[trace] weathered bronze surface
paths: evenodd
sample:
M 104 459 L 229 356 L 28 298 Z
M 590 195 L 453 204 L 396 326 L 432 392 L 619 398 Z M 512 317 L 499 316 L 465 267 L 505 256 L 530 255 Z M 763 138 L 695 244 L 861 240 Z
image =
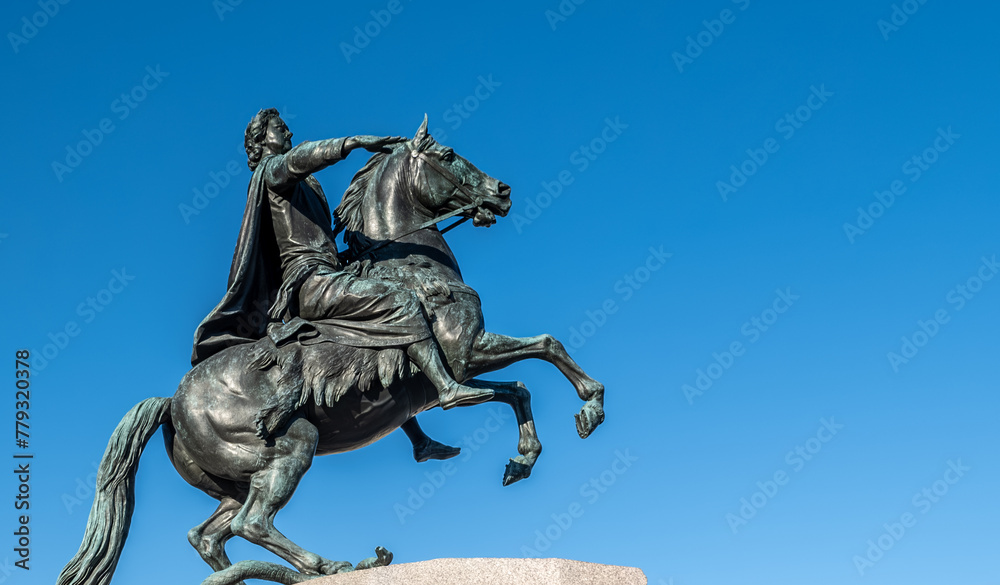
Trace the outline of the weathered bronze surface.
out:
M 418 461 L 455 456 L 459 451 L 432 440 L 422 432 L 413 417 L 426 410 L 501 401 L 512 406 L 519 424 L 518 454 L 506 465 L 504 486 L 528 477 L 540 453 L 527 388 L 520 382 L 492 382 L 476 377 L 530 357 L 550 361 L 571 381 L 584 404 L 576 419 L 578 435 L 586 439 L 603 420 L 604 386 L 586 374 L 551 334 L 519 339 L 485 331 L 479 295 L 463 282 L 458 264 L 436 223 L 455 216 L 485 227 L 510 210 L 510 189 L 428 135 L 426 118 L 413 138 L 358 136 L 291 145 L 291 133 L 275 110 L 262 110 L 248 125 L 245 144 L 253 174 L 226 295 L 196 331 L 191 369 L 172 398 L 148 398 L 134 407 L 114 431 L 100 466 L 96 495 L 81 548 L 59 576 L 58 585 L 109 584 L 124 544 L 134 503 L 134 481 L 139 459 L 148 439 L 162 426 L 169 457 L 184 480 L 220 501 L 217 511 L 187 534 L 190 542 L 216 573 L 209 580 L 216 585 L 256 577 L 284 582 L 389 564 L 393 555 L 384 549 L 358 564 L 330 560 L 301 548 L 274 528 L 274 515 L 287 503 L 314 456 L 345 452 L 365 446 L 402 427 L 410 438 Z M 312 174 L 341 160 L 358 147 L 375 153 L 354 179 L 332 216 L 322 188 Z M 233 567 L 224 546 L 235 535 L 259 545 L 288 561 L 297 572 L 247 560 Z M 348 249 L 338 255 L 333 237 L 342 233 Z

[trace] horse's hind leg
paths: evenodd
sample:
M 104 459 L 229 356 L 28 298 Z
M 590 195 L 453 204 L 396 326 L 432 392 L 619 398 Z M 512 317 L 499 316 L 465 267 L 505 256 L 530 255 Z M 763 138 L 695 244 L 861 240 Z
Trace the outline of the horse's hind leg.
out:
M 216 572 L 232 566 L 224 548 L 227 541 L 232 538 L 231 522 L 238 512 L 246 496 L 245 490 L 239 484 L 209 474 L 194 462 L 194 455 L 183 441 L 178 438 L 175 431 L 171 428 L 164 427 L 163 433 L 168 455 L 178 472 L 188 483 L 220 501 L 219 506 L 207 520 L 189 531 L 188 540 L 207 564 Z
M 232 565 L 225 551 L 225 543 L 234 535 L 231 529 L 231 523 L 240 510 L 242 503 L 231 497 L 225 495 L 216 510 L 206 521 L 189 531 L 188 536 L 189 541 L 203 559 L 214 571 L 220 571 Z
M 548 334 L 524 338 L 519 338 L 485 332 L 475 340 L 467 371 L 469 378 L 506 367 L 518 361 L 530 358 L 542 359 L 555 365 L 574 386 L 580 398 L 586 402 L 576 418 L 577 429 L 580 436 L 586 439 L 604 420 L 604 385 L 592 378 L 573 360 L 560 342 Z
M 521 455 L 510 460 L 505 470 L 503 485 L 506 486 L 528 477 L 542 449 L 535 427 L 530 405 L 530 394 L 524 384 L 520 382 L 500 382 L 477 380 L 469 380 L 468 385 L 481 388 L 493 389 L 494 395 L 491 401 L 497 401 L 509 404 L 514 411 L 517 419 L 519 431 L 518 451 Z
M 327 575 L 354 569 L 350 562 L 334 562 L 301 548 L 286 537 L 274 527 L 274 516 L 289 500 L 302 477 L 310 466 L 316 447 L 318 436 L 317 429 L 304 419 L 300 418 L 292 423 L 285 434 L 277 437 L 274 447 L 276 456 L 252 476 L 246 502 L 230 524 L 234 534 L 263 547 L 286 560 L 302 573 L 312 575 Z

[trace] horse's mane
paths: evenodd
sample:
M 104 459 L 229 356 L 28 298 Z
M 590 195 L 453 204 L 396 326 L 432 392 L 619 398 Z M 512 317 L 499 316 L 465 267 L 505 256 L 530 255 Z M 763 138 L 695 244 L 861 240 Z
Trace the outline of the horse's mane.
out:
M 363 205 L 364 199 L 375 183 L 390 153 L 380 152 L 374 154 L 365 165 L 355 175 L 345 192 L 341 202 L 334 211 L 334 237 L 344 231 L 343 240 L 350 250 L 356 251 L 364 246 L 363 237 L 364 227 Z M 438 144 L 430 134 L 421 134 L 411 142 L 416 150 L 422 152 Z M 398 144 L 392 147 L 394 152 L 404 145 Z
M 340 203 L 334 212 L 334 237 L 344 231 L 344 241 L 350 248 L 354 248 L 354 239 L 364 231 L 363 200 L 379 170 L 389 155 L 381 152 L 374 154 L 362 168 L 355 174 Z

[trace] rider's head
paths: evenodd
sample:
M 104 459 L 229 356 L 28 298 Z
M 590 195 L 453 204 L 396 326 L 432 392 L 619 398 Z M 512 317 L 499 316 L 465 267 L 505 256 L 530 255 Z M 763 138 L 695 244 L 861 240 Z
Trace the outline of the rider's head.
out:
M 265 154 L 265 150 L 277 154 L 282 154 L 291 149 L 291 140 L 292 134 L 287 127 L 275 108 L 261 109 L 248 124 L 245 134 L 245 147 L 248 158 L 248 166 L 252 171 L 256 168 Z

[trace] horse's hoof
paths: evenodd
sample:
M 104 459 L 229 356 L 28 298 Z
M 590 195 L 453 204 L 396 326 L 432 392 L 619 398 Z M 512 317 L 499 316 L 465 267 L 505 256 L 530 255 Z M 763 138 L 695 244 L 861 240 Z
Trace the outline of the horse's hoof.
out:
M 602 405 L 595 401 L 591 400 L 584 404 L 579 414 L 575 415 L 576 426 L 578 434 L 582 439 L 586 439 L 605 419 L 605 414 Z
M 531 472 L 531 466 L 511 458 L 506 467 L 503 482 L 503 486 L 507 486 L 520 480 L 529 477 Z
M 370 557 L 363 560 L 356 565 L 355 570 L 362 570 L 383 566 L 387 566 L 393 561 L 393 553 L 392 553 L 383 547 L 376 547 L 376 557 Z

